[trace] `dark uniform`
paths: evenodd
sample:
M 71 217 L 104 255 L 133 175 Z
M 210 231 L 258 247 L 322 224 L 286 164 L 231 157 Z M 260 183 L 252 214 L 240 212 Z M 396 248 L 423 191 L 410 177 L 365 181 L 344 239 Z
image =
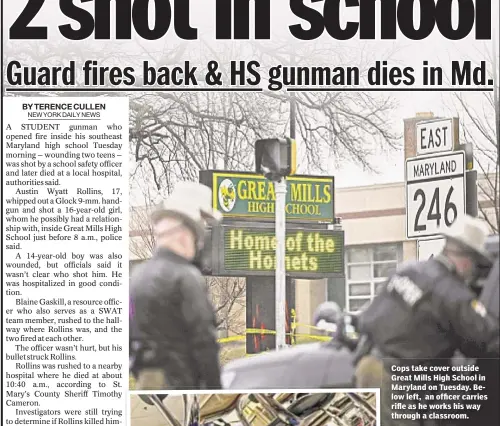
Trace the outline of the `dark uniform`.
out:
M 500 384 L 499 380 L 500 374 L 499 359 L 493 359 L 481 358 L 476 361 L 480 373 L 486 376 L 486 380 L 484 383 L 488 400 L 483 402 L 480 410 L 472 416 L 468 424 L 473 425 L 500 425 L 500 414 L 499 410 L 500 390 Z M 499 322 L 499 310 L 500 296 L 499 291 L 500 287 L 499 282 L 499 268 L 500 270 L 499 258 L 497 257 L 490 272 L 489 277 L 485 280 L 483 290 L 480 299 L 483 303 L 490 314 Z
M 366 368 L 366 359 L 377 359 L 382 361 L 385 367 L 379 380 L 382 387 L 382 424 L 386 426 L 412 424 L 455 424 L 440 421 L 418 422 L 391 419 L 390 411 L 391 399 L 391 374 L 403 375 L 406 373 L 390 371 L 392 366 L 404 366 L 424 364 L 430 365 L 443 364 L 448 365 L 457 348 L 467 357 L 475 358 L 492 356 L 499 357 L 499 332 L 498 323 L 487 315 L 483 306 L 475 300 L 475 296 L 455 271 L 453 264 L 441 255 L 424 262 L 410 262 L 403 265 L 391 276 L 381 292 L 360 316 L 359 323 L 360 330 L 372 344 L 368 357 L 360 362 L 360 368 L 367 370 L 376 370 L 377 366 L 373 363 L 371 368 Z
M 216 338 L 216 319 L 203 278 L 198 269 L 187 260 L 165 249 L 159 249 L 151 259 L 140 265 L 134 273 L 130 284 L 131 305 L 130 340 L 131 370 L 138 379 L 140 389 L 217 389 L 221 388 L 219 358 L 219 348 Z

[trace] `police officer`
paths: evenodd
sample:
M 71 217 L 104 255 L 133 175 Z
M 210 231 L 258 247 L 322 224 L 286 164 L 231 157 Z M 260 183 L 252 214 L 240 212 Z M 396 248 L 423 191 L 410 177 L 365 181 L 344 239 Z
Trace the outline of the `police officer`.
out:
M 388 280 L 381 292 L 362 313 L 359 320 L 360 331 L 364 334 L 364 342 L 359 348 L 356 377 L 365 384 L 370 380 L 374 386 L 381 386 L 381 420 L 382 425 L 453 424 L 453 422 L 393 419 L 391 415 L 391 389 L 391 377 L 396 371 L 412 371 L 404 368 L 413 365 L 449 364 L 457 348 L 469 358 L 499 357 L 499 324 L 487 314 L 486 310 L 469 287 L 476 280 L 480 266 L 491 266 L 491 261 L 484 247 L 487 234 L 483 221 L 467 216 L 462 220 L 457 220 L 444 234 L 446 241 L 442 253 L 426 261 L 404 263 Z M 425 398 L 421 394 L 421 401 L 425 403 Z M 407 381 L 403 384 L 416 383 L 412 381 Z M 400 376 L 405 373 L 395 373 Z
M 216 320 L 203 277 L 193 262 L 203 248 L 206 220 L 219 221 L 221 214 L 211 209 L 212 192 L 208 187 L 193 182 L 183 182 L 178 184 L 172 194 L 152 216 L 152 224 L 155 243 L 155 251 L 151 259 L 143 263 L 134 271 L 130 286 L 131 310 L 130 337 L 131 370 L 137 379 L 137 388 L 144 390 L 175 389 L 221 389 L 218 344 L 216 338 Z
M 482 358 L 475 361 L 480 373 L 486 377 L 486 380 L 481 384 L 485 386 L 488 399 L 482 402 L 480 410 L 471 415 L 467 424 L 472 426 L 481 425 L 500 425 L 500 414 L 498 404 L 500 397 L 500 381 L 499 383 L 500 370 L 499 359 Z M 500 297 L 499 293 L 500 289 L 499 281 L 500 267 L 500 262 L 497 250 L 493 266 L 490 271 L 488 276 L 482 283 L 482 290 L 480 300 L 482 300 L 489 313 L 499 322 L 499 305 Z M 498 236 L 496 243 L 498 245 Z

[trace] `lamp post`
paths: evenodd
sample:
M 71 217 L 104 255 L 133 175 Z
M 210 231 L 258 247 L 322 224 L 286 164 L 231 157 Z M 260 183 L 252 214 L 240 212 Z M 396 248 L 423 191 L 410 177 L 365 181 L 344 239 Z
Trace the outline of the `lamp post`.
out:
M 286 241 L 286 215 L 285 210 L 287 187 L 285 177 L 282 177 L 280 181 L 274 182 L 276 198 L 275 205 L 275 213 L 276 217 L 275 222 L 276 248 L 276 276 L 275 280 L 276 326 L 276 349 L 279 350 L 286 346 L 286 267 L 285 263 Z
M 285 139 L 270 139 L 258 140 L 255 145 L 255 150 L 256 172 L 262 174 L 268 179 L 274 182 L 275 192 L 275 220 L 276 254 L 275 298 L 276 348 L 278 351 L 286 346 L 286 267 L 285 263 L 286 241 L 286 212 L 285 212 L 287 188 L 285 176 L 294 175 L 296 168 L 296 150 L 295 141 L 289 137 Z

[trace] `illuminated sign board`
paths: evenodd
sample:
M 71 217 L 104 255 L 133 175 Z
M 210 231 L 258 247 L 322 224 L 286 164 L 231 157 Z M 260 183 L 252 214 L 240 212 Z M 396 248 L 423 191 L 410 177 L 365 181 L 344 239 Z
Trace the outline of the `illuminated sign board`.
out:
M 200 182 L 210 187 L 213 193 L 213 208 L 221 212 L 225 218 L 236 220 L 268 221 L 275 219 L 275 193 L 274 184 L 262 176 L 253 173 L 235 172 L 201 171 L 200 176 Z M 295 175 L 287 178 L 286 219 L 291 222 L 326 223 L 333 223 L 335 218 L 334 211 L 334 177 L 320 177 Z
M 243 225 L 223 225 L 213 229 L 213 236 L 218 240 L 214 247 L 212 260 L 214 265 L 214 275 L 229 276 L 252 276 L 259 275 L 274 276 L 276 268 L 276 241 L 274 229 L 270 227 L 250 227 Z M 320 278 L 344 276 L 344 235 L 343 231 L 320 229 L 301 229 L 288 227 L 286 234 L 286 244 L 285 265 L 288 276 L 296 278 Z

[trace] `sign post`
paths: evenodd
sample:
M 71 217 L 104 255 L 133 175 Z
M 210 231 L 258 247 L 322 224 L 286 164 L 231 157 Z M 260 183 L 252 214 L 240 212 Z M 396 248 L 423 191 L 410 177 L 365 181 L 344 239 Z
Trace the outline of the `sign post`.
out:
M 418 240 L 417 253 L 418 261 L 423 261 L 427 260 L 432 257 L 438 255 L 442 250 L 444 246 L 445 242 L 445 238 L 438 238 L 436 239 L 432 239 Z
M 276 349 L 279 350 L 286 346 L 286 309 L 285 305 L 286 297 L 286 273 L 285 260 L 286 238 L 286 214 L 285 207 L 286 203 L 287 185 L 284 177 L 279 181 L 274 183 L 276 196 L 275 207 L 276 215 L 275 227 L 276 241 L 276 282 L 275 286 L 276 290 Z
M 466 182 L 465 155 L 463 151 L 424 157 L 409 158 L 406 162 L 406 224 L 407 238 L 411 239 L 435 236 L 441 234 L 443 229 L 449 228 L 454 221 L 464 216 L 466 211 Z
M 255 142 L 255 164 L 256 172 L 263 175 L 268 180 L 274 182 L 276 196 L 275 201 L 275 233 L 277 242 L 276 249 L 276 280 L 275 284 L 276 288 L 276 312 L 275 316 L 276 326 L 276 349 L 279 350 L 285 347 L 286 343 L 286 273 L 285 260 L 286 238 L 286 195 L 287 191 L 286 176 L 294 175 L 296 171 L 296 143 L 294 139 L 288 138 L 283 139 L 277 138 L 272 139 L 260 139 Z

